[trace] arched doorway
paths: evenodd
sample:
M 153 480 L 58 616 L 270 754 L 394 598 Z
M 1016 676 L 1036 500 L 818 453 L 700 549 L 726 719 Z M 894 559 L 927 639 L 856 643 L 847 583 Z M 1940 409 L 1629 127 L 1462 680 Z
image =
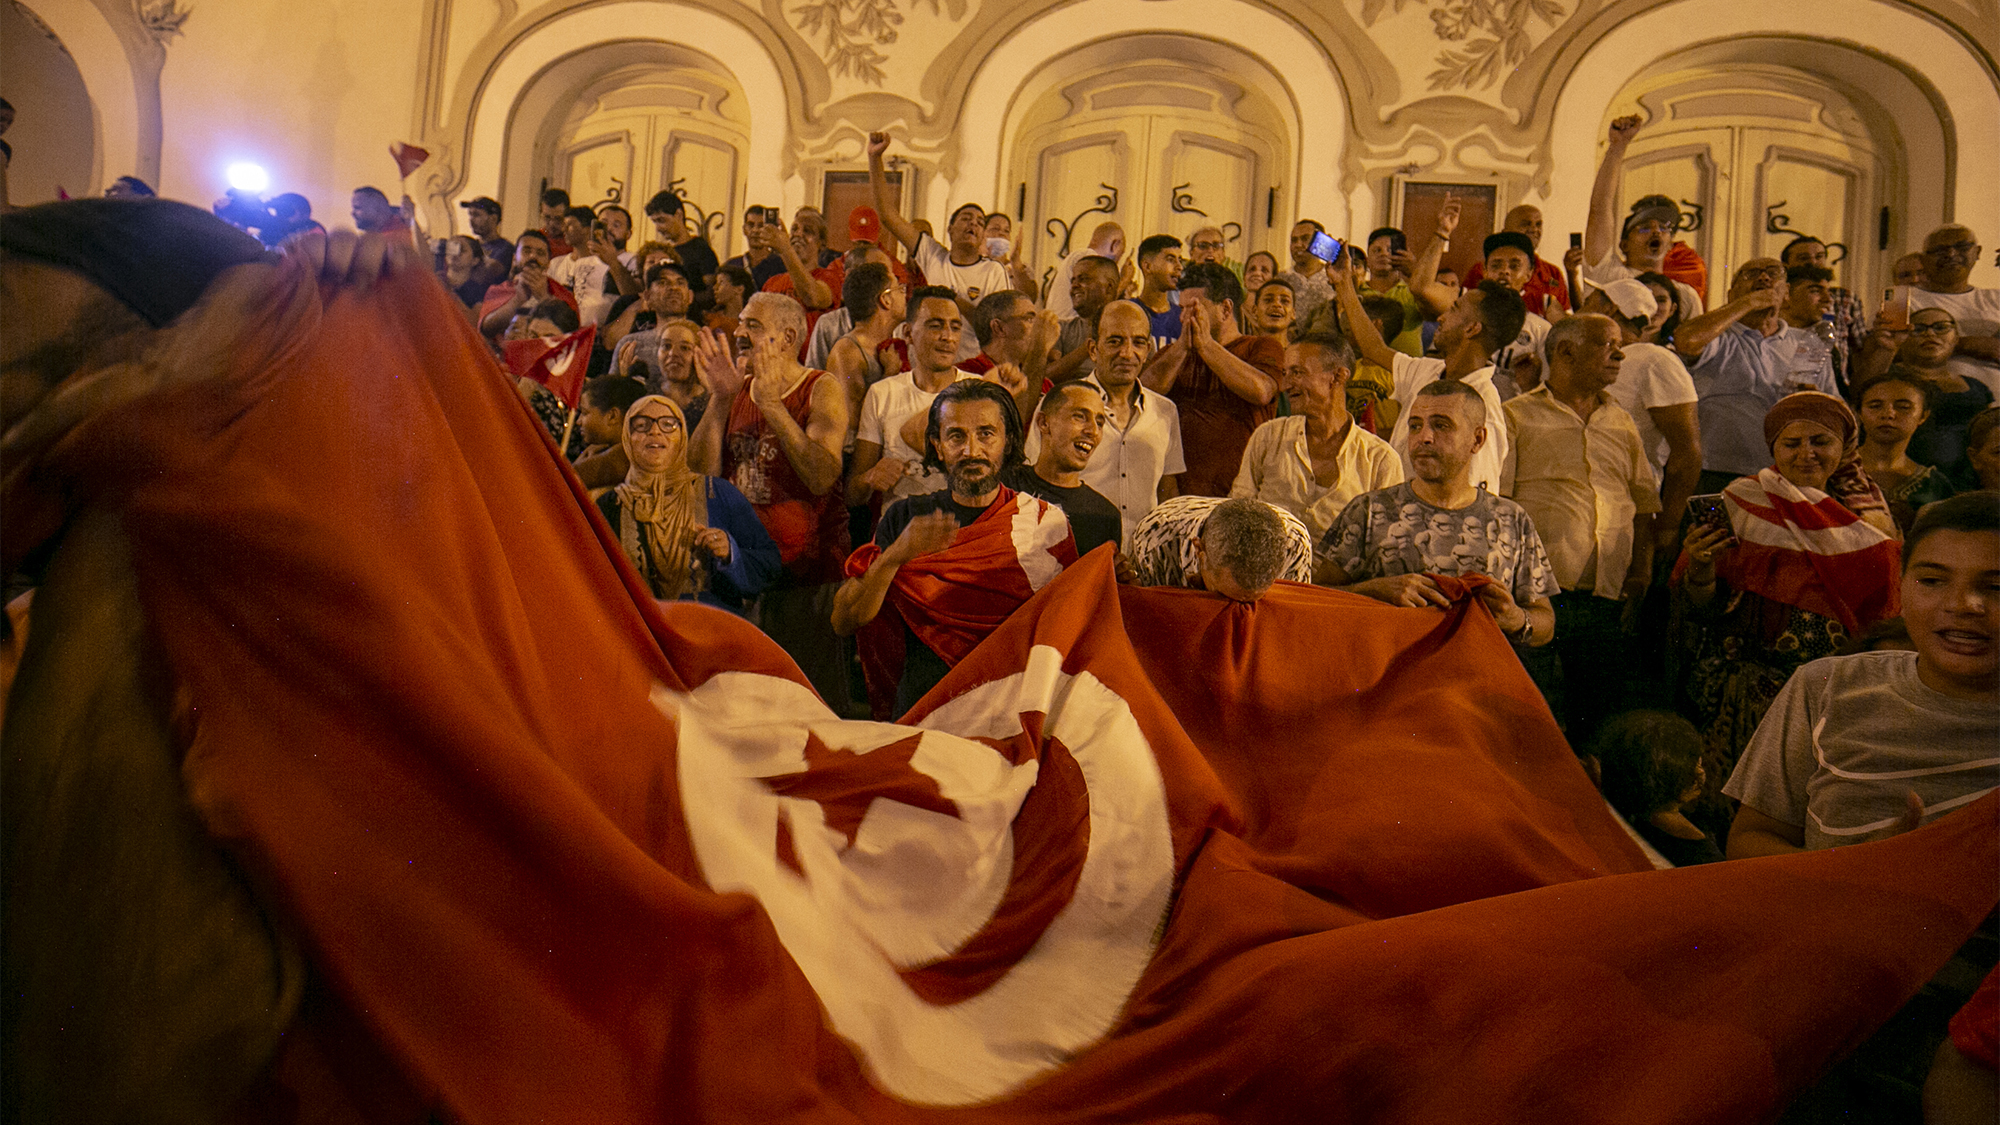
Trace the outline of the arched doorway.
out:
M 1024 254 L 1037 273 L 1051 272 L 1065 249 L 1080 250 L 1094 224 L 1114 217 L 1126 229 L 1130 246 L 1148 234 L 1165 232 L 1184 238 L 1208 224 L 1223 227 L 1228 256 L 1240 260 L 1254 249 L 1269 249 L 1278 215 L 1277 189 L 1294 166 L 1297 129 L 1282 87 L 1261 63 L 1233 47 L 1184 36 L 1136 35 L 1093 44 L 1046 65 L 1025 84 L 1011 131 L 1009 167 L 1015 190 L 1002 204 L 1024 218 Z
M 1716 84 L 1728 87 L 1738 67 L 1773 67 L 1792 73 L 1791 95 L 1801 82 L 1826 90 L 1828 102 L 1855 107 L 1879 162 L 1888 166 L 1876 192 L 1885 197 L 1859 209 L 1879 225 L 1881 204 L 1892 206 L 1889 248 L 1873 251 L 1879 264 L 1945 221 L 1979 222 L 2000 211 L 2000 147 L 1990 142 L 2000 131 L 2000 91 L 1980 53 L 1949 28 L 1905 7 L 1862 0 L 1819 0 L 1811 6 L 1743 4 L 1740 0 L 1675 0 L 1620 22 L 1587 47 L 1559 90 L 1552 110 L 1547 166 L 1564 171 L 1547 183 L 1540 201 L 1551 223 L 1582 230 L 1595 165 L 1602 153 L 1608 119 L 1638 107 L 1639 82 L 1658 82 L 1666 71 L 1704 66 Z M 1863 277 L 1858 258 L 1839 269 L 1841 283 L 1867 291 L 1880 282 L 1880 267 Z M 1709 216 L 1711 222 L 1764 226 L 1759 213 Z M 1739 258 L 1708 263 L 1718 288 Z M 1880 247 L 1879 229 L 1863 229 L 1853 242 Z M 1894 205 L 1896 178 L 1902 178 L 1900 210 Z M 1634 143 L 1637 157 L 1656 152 Z M 1648 131 L 1673 124 L 1655 118 Z M 1804 230 L 1806 221 L 1793 217 L 1792 227 Z M 1772 194 L 1762 206 L 1789 197 Z
M 1023 160 L 1017 153 L 1034 111 L 1050 89 L 1087 78 L 1114 58 L 1127 66 L 1165 65 L 1216 77 L 1213 58 L 1228 57 L 1219 76 L 1258 93 L 1285 122 L 1284 165 L 1274 166 L 1263 192 L 1273 231 L 1285 231 L 1296 215 L 1312 215 L 1335 229 L 1344 229 L 1357 202 L 1373 201 L 1365 185 L 1343 188 L 1348 98 L 1321 44 L 1282 13 L 1267 5 L 1235 0 L 1092 0 L 1053 8 L 1017 26 L 981 60 L 968 81 L 956 132 L 961 144 L 956 169 L 931 181 L 924 209 L 940 222 L 956 199 L 989 200 L 1013 213 L 1020 206 Z M 1118 47 L 1136 40 L 1175 45 L 1164 61 Z M 1163 227 L 1184 235 L 1192 224 L 1182 221 Z M 1134 239 L 1152 232 L 1135 230 L 1136 219 L 1126 227 Z M 1038 241 L 1047 242 L 1043 226 L 1034 228 Z
M 464 112 L 467 140 L 463 175 L 452 189 L 452 201 L 493 193 L 504 204 L 510 229 L 533 222 L 541 176 L 556 180 L 556 143 L 573 107 L 570 99 L 627 66 L 642 74 L 679 74 L 683 90 L 729 86 L 733 95 L 707 101 L 708 125 L 738 141 L 731 202 L 696 200 L 706 209 L 726 215 L 742 199 L 792 206 L 804 198 L 797 176 L 785 177 L 783 156 L 789 135 L 785 86 L 766 46 L 740 23 L 709 10 L 666 0 L 625 0 L 569 10 L 540 24 L 485 63 L 477 92 Z M 723 222 L 713 244 L 720 255 L 742 250 L 734 223 Z M 706 161 L 691 182 L 707 183 L 716 171 Z M 659 89 L 653 95 L 670 102 L 685 95 Z M 696 153 L 676 154 L 682 166 L 692 166 Z M 669 27 L 672 37 L 651 31 Z M 640 107 L 605 105 L 611 110 Z M 607 175 L 601 167 L 587 174 Z
M 698 52 L 656 41 L 600 45 L 564 59 L 544 71 L 523 94 L 507 161 L 510 183 L 516 160 L 525 160 L 530 198 L 545 183 L 567 189 L 576 204 L 594 206 L 618 200 L 633 212 L 640 240 L 649 234 L 639 209 L 657 190 L 679 190 L 719 247 L 730 231 L 729 218 L 743 203 L 743 169 L 748 150 L 750 125 L 741 88 L 728 68 Z
M 1754 36 L 1694 47 L 1655 62 L 1635 76 L 1613 105 L 1643 105 L 1649 122 L 1628 152 L 1621 207 L 1646 194 L 1663 194 L 1680 201 L 1696 225 L 1682 236 L 1710 262 L 1713 298 L 1736 266 L 1754 257 L 1775 256 L 1794 238 L 1806 233 L 1827 242 L 1844 281 L 1867 292 L 1902 248 L 1941 220 L 1944 139 L 1935 108 L 1910 76 L 1889 64 L 1829 43 Z M 1912 214 L 1913 193 L 1929 201 L 1922 214 Z M 1923 183 L 1911 185 L 1914 167 Z

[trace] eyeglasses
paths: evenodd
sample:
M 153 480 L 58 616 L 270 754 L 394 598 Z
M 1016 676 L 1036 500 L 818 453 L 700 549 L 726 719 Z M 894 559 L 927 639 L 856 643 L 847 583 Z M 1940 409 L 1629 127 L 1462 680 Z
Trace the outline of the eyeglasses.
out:
M 1913 323 L 1910 331 L 1915 335 L 1929 335 L 1944 336 L 1953 333 L 1956 329 L 1955 322 L 1948 321 L 1936 321 L 1919 324 Z
M 653 433 L 656 428 L 664 435 L 680 431 L 682 426 L 679 420 L 671 416 L 636 416 L 629 420 L 629 428 L 632 433 L 641 435 Z
M 1954 243 L 1927 248 L 1924 253 L 1928 255 L 1969 257 L 1975 254 L 1979 248 L 1977 243 L 1970 241 L 1961 241 Z
M 1216 250 L 1222 250 L 1224 247 L 1224 243 L 1217 241 L 1198 241 L 1190 243 L 1190 248 L 1195 251 Z

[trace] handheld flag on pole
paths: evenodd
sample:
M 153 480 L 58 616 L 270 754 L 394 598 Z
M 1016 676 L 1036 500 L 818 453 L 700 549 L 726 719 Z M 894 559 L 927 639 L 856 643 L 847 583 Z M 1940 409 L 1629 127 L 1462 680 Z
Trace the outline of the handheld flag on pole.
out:
M 536 338 L 508 342 L 505 346 L 505 364 L 509 372 L 517 377 L 526 377 L 542 385 L 558 398 L 573 413 L 577 410 L 597 327 L 593 324 L 567 335 L 550 339 Z
M 396 142 L 389 146 L 390 154 L 397 164 L 401 178 L 406 179 L 418 169 L 430 157 L 429 150 L 402 142 Z

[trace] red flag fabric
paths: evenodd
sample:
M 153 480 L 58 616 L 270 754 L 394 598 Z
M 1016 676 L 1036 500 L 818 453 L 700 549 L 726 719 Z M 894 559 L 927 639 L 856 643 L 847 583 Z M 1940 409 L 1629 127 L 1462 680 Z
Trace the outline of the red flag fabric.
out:
M 394 142 L 389 147 L 389 151 L 398 168 L 400 178 L 406 178 L 412 174 L 429 158 L 430 154 L 426 149 L 403 142 Z
M 308 949 L 322 988 L 242 1119 L 406 1120 L 415 1105 L 457 1122 L 736 1120 L 811 1122 L 1271 1121 L 1730 1122 L 1761 1119 L 1908 996 L 1995 905 L 1996 796 L 1907 835 L 1850 849 L 1651 872 L 1582 775 L 1491 618 L 1465 598 L 1445 610 L 1407 610 L 1282 582 L 1253 607 L 1192 591 L 1119 589 L 1101 552 L 1053 580 L 954 667 L 905 725 L 842 721 L 824 709 L 780 650 L 743 621 L 703 606 L 655 604 L 592 505 L 437 285 L 416 268 L 367 292 L 334 292 L 279 364 L 241 359 L 214 384 L 154 395 L 95 419 L 46 468 L 119 509 L 186 743 L 186 791 L 203 820 Z M 321 300 L 293 278 L 291 301 Z
M 1839 620 L 1852 635 L 1900 613 L 1900 545 L 1824 492 L 1806 493 L 1770 467 L 1755 475 L 1733 481 L 1722 492 L 1739 545 L 1718 558 L 1717 573 L 1734 588 Z
M 568 408 L 577 410 L 594 341 L 596 325 L 587 324 L 575 332 L 551 339 L 532 338 L 507 342 L 504 346 L 504 357 L 508 370 L 517 377 L 526 377 L 544 386 Z
M 900 567 L 879 614 L 859 631 L 860 657 L 875 719 L 894 718 L 894 702 L 905 659 L 903 625 L 950 665 L 955 663 L 1076 558 L 1076 546 L 1063 513 L 1053 504 L 1003 487 L 997 499 L 975 522 L 962 528 L 948 549 L 927 555 Z M 872 541 L 856 549 L 845 563 L 847 577 L 860 577 L 882 552 Z

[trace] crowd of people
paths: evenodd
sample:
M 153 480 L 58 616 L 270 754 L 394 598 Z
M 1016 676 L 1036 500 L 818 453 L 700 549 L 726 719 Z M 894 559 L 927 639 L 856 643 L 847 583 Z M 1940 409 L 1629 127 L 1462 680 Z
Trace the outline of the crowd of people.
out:
M 662 191 L 641 208 L 646 234 L 623 205 L 579 206 L 557 187 L 542 194 L 537 224 L 504 238 L 502 205 L 485 196 L 462 203 L 472 232 L 435 243 L 437 276 L 500 357 L 512 341 L 588 339 L 590 375 L 572 406 L 533 372 L 509 370 L 656 598 L 695 599 L 748 618 L 782 646 L 836 712 L 889 718 L 910 708 L 1016 608 L 1076 560 L 1107 548 L 1120 581 L 1188 587 L 1253 607 L 1278 580 L 1316 584 L 1418 611 L 1447 605 L 1466 586 L 1508 640 L 1607 798 L 1667 864 L 1700 863 L 1849 844 L 1909 830 L 1994 788 L 2000 688 L 2000 291 L 1969 284 L 1983 247 L 1964 224 L 1928 231 L 1870 310 L 1876 279 L 1836 277 L 1825 241 L 1805 234 L 1720 278 L 1682 241 L 1679 205 L 1650 195 L 1619 214 L 1621 173 L 1638 118 L 1614 120 L 1584 226 L 1558 264 L 1542 258 L 1543 214 L 1515 206 L 1462 279 L 1440 268 L 1462 215 L 1447 199 L 1430 230 L 1375 229 L 1349 246 L 1303 218 L 1281 254 L 1254 248 L 1237 261 L 1221 228 L 1138 238 L 1106 221 L 1039 286 L 1021 262 L 1008 215 L 960 205 L 940 234 L 901 213 L 885 173 L 886 135 L 866 144 L 875 204 L 846 215 L 849 251 L 830 249 L 828 215 L 753 205 L 741 217 L 746 253 L 722 261 L 678 194 Z M 367 186 L 353 193 L 352 218 L 361 231 L 409 237 L 411 212 Z M 1994 963 L 1991 934 L 1960 955 L 1983 972 Z M 308 228 L 310 207 L 272 219 L 279 234 Z
M 1325 257 L 1322 223 L 1301 219 L 1282 254 L 1256 249 L 1235 260 L 1220 228 L 1138 238 L 1106 221 L 1039 286 L 1022 266 L 1007 215 L 961 205 L 940 235 L 901 214 L 884 175 L 885 135 L 868 140 L 875 205 L 847 216 L 850 251 L 828 249 L 828 216 L 752 206 L 742 218 L 748 252 L 722 263 L 670 194 L 643 209 L 658 236 L 638 246 L 623 208 L 581 209 L 554 188 L 510 252 L 497 237 L 498 203 L 467 202 L 477 237 L 453 240 L 439 272 L 495 344 L 598 325 L 575 466 L 659 596 L 698 597 L 748 616 L 784 646 L 835 709 L 887 718 L 912 706 L 985 634 L 1070 561 L 1108 544 L 1121 581 L 1195 588 L 1251 605 L 1277 580 L 1315 583 L 1410 608 L 1450 604 L 1439 575 L 1468 580 L 1616 808 L 1667 863 L 1682 864 L 1855 842 L 1904 830 L 1994 787 L 2000 686 L 2000 291 L 1970 286 L 1979 238 L 1962 224 L 1929 231 L 1871 311 L 1872 278 L 1837 285 L 1825 241 L 1806 234 L 1720 278 L 1682 241 L 1679 205 L 1651 195 L 1618 213 L 1623 159 L 1640 121 L 1615 120 L 1584 228 L 1558 264 L 1541 258 L 1543 214 L 1516 206 L 1461 280 L 1441 268 L 1462 208 L 1447 200 L 1432 230 L 1379 229 Z M 520 384 L 555 438 L 574 428 L 544 386 Z M 1825 714 L 1877 716 L 1826 731 Z

